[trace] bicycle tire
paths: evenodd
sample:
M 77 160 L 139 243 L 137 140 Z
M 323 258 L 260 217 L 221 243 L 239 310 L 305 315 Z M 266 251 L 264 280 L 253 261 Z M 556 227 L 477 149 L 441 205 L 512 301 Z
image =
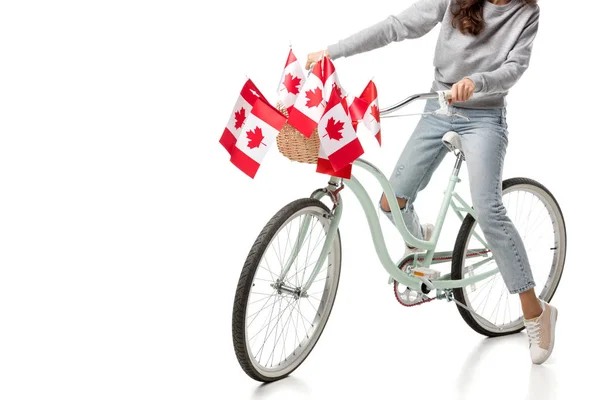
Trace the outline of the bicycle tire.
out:
M 337 291 L 341 269 L 341 240 L 338 228 L 331 250 L 337 252 L 337 273 L 332 282 L 332 292 L 329 296 L 330 302 L 325 307 L 326 312 L 321 316 L 320 325 L 314 332 L 315 337 L 310 341 L 310 347 L 303 350 L 302 358 L 293 367 L 279 375 L 269 376 L 257 369 L 253 363 L 246 339 L 246 319 L 247 305 L 254 278 L 260 262 L 269 245 L 275 236 L 292 217 L 304 209 L 318 207 L 327 217 L 331 213 L 328 207 L 320 201 L 311 198 L 297 199 L 285 206 L 271 218 L 258 236 L 250 250 L 241 272 L 236 291 L 232 316 L 232 336 L 235 353 L 241 367 L 248 376 L 260 382 L 271 382 L 279 380 L 294 372 L 306 359 L 311 353 L 319 339 L 331 314 Z
M 503 181 L 502 186 L 503 193 L 509 189 L 518 185 L 532 186 L 543 192 L 547 195 L 547 199 L 552 202 L 557 214 L 558 224 L 564 241 L 561 245 L 561 253 L 558 258 L 558 275 L 553 278 L 553 282 L 545 301 L 550 302 L 556 292 L 564 270 L 564 265 L 566 258 L 567 240 L 566 227 L 563 214 L 557 201 L 550 191 L 540 183 L 534 180 L 527 178 L 512 178 Z M 456 239 L 452 257 L 451 276 L 452 280 L 463 279 L 463 271 L 464 255 L 476 222 L 470 213 L 464 219 Z M 525 328 L 521 318 L 521 324 L 513 329 L 501 332 L 493 331 L 485 327 L 470 311 L 465 309 L 457 304 L 457 308 L 464 321 L 476 332 L 485 336 L 494 337 L 509 335 L 519 332 Z M 464 288 L 458 288 L 453 291 L 455 299 L 466 305 L 466 297 Z

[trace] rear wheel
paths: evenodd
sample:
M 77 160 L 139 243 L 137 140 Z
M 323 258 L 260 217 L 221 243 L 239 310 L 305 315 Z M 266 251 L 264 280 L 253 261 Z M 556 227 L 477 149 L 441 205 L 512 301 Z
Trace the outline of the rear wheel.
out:
M 503 181 L 503 202 L 509 216 L 524 242 L 536 285 L 536 293 L 540 299 L 549 302 L 555 293 L 561 278 L 565 262 L 567 242 L 565 223 L 561 210 L 555 198 L 544 186 L 534 180 L 523 178 L 514 178 Z M 476 314 L 457 305 L 459 312 L 467 324 L 478 333 L 491 337 L 510 334 L 521 331 L 524 327 L 519 297 L 510 295 L 501 275 L 497 273 L 477 283 L 454 290 L 455 299 L 476 311 Z M 451 277 L 454 280 L 477 276 L 498 267 L 491 252 L 481 252 L 479 257 L 466 257 L 470 249 L 486 248 L 480 239 L 485 240 L 482 231 L 472 216 L 468 215 L 464 220 L 458 234 L 453 253 Z
M 264 382 L 271 382 L 289 375 L 307 358 L 317 342 L 326 324 L 332 309 L 338 287 L 341 264 L 341 244 L 339 232 L 330 232 L 330 210 L 321 202 L 314 199 L 299 199 L 282 208 L 263 229 L 250 251 L 241 273 L 235 297 L 232 322 L 233 340 L 236 356 L 243 370 L 252 378 Z M 306 292 L 302 291 L 317 262 L 328 234 L 336 234 L 331 247 L 311 287 Z M 300 248 L 291 268 L 283 281 L 279 278 L 294 247 Z M 306 234 L 301 234 L 304 226 Z

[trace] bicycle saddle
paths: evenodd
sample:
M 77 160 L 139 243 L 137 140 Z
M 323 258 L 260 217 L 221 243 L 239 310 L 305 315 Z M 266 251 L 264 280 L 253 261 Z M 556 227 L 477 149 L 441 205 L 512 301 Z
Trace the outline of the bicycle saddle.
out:
M 464 154 L 460 137 L 458 133 L 453 131 L 449 131 L 443 136 L 442 140 L 444 144 L 449 150 L 453 152 L 457 150 L 464 155 Z

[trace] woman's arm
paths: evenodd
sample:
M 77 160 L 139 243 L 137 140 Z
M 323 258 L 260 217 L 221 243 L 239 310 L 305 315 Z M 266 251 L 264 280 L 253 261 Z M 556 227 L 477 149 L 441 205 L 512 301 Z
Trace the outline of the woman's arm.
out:
M 508 91 L 520 78 L 528 67 L 532 50 L 533 42 L 538 30 L 539 12 L 538 7 L 531 17 L 513 49 L 509 53 L 505 62 L 497 69 L 491 72 L 475 73 L 466 77 L 474 83 L 475 87 L 475 92 L 488 93 L 496 93 Z
M 332 45 L 328 46 L 327 50 L 331 58 L 347 57 L 379 48 L 384 46 L 392 42 L 397 42 L 406 39 L 418 38 L 426 34 L 439 22 L 441 22 L 448 6 L 449 0 L 419 0 L 397 16 L 392 15 L 380 22 Z

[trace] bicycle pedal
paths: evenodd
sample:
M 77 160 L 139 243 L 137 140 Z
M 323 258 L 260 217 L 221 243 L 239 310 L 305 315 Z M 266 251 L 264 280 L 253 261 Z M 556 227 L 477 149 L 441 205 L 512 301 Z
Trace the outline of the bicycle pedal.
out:
M 440 278 L 441 272 L 430 268 L 422 267 L 416 267 L 410 272 L 415 276 L 422 277 L 431 280 Z

